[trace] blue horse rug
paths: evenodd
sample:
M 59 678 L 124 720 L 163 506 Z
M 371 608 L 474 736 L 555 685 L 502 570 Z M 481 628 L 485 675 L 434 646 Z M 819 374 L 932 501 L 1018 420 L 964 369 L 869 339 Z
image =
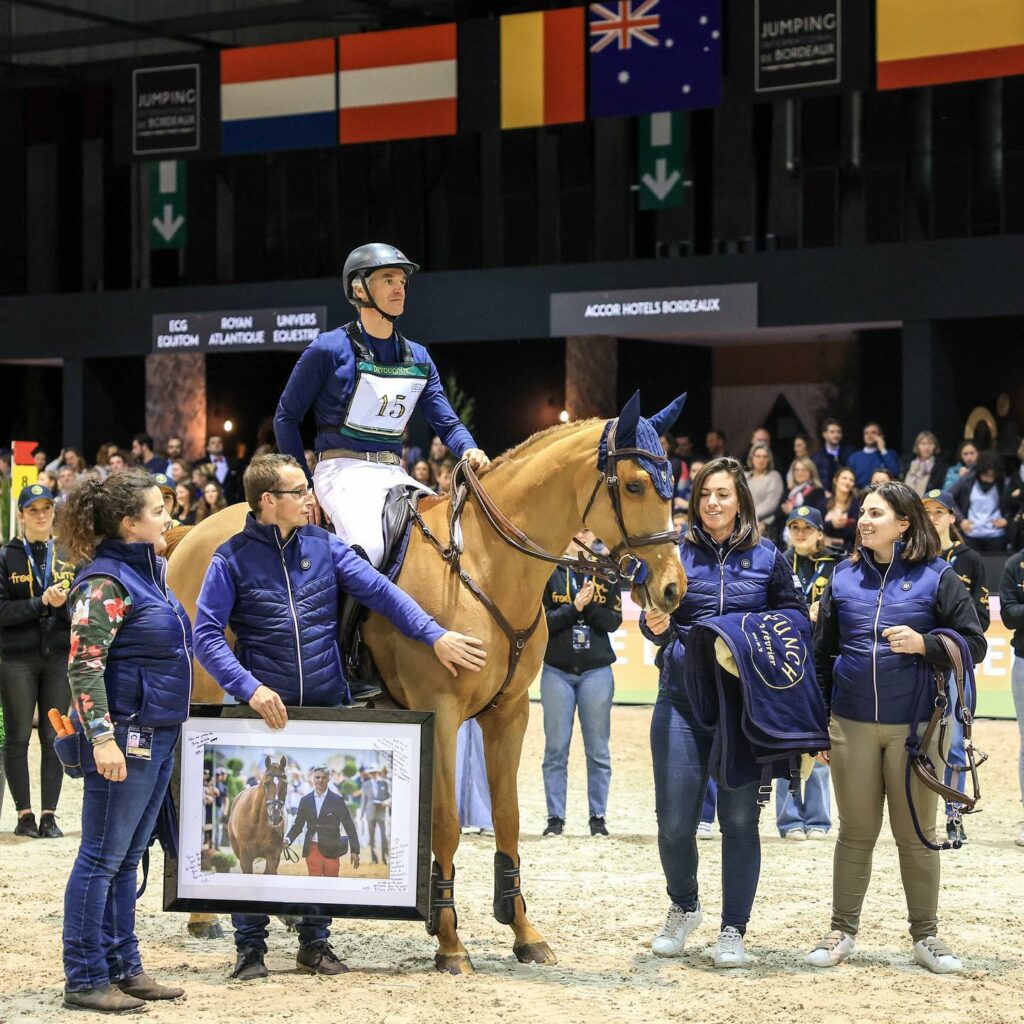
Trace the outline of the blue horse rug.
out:
M 732 790 L 756 782 L 760 784 L 759 803 L 769 800 L 772 778 L 787 778 L 793 791 L 799 787 L 801 757 L 829 749 L 827 713 L 814 671 L 809 622 L 802 613 L 790 609 L 760 613 L 733 613 L 701 622 L 692 627 L 687 640 L 684 667 L 685 685 L 698 725 L 715 732 L 711 766 L 714 778 Z

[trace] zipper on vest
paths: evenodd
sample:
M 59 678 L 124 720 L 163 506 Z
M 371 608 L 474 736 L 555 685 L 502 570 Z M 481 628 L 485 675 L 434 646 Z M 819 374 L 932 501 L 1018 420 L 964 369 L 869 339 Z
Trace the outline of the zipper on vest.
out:
M 725 560 L 746 536 L 746 530 L 742 537 L 738 538 L 734 545 L 733 545 L 723 552 L 717 554 L 720 571 L 720 600 L 719 615 L 725 614 L 724 608 L 725 604 L 725 587 L 724 564 Z
M 875 722 L 879 721 L 879 698 L 877 672 L 878 630 L 883 599 L 884 588 L 888 573 L 895 559 L 896 554 L 894 549 L 892 558 L 886 568 L 885 574 L 880 574 L 871 557 L 862 554 L 862 558 L 866 563 L 870 564 L 880 579 L 880 586 L 876 606 L 876 611 L 872 636 L 872 675 L 875 709 Z
M 179 623 L 182 632 L 184 652 L 188 655 L 187 635 L 184 624 L 173 603 L 168 595 L 165 576 L 166 566 L 159 582 L 157 582 L 152 550 L 148 554 L 150 564 L 151 576 L 155 584 L 162 593 Z M 193 665 L 191 657 L 187 657 L 189 676 L 189 697 L 188 702 L 191 706 L 191 699 L 194 687 L 194 676 Z
M 279 548 L 283 573 L 285 580 L 294 628 L 300 693 L 299 706 L 303 706 L 304 694 L 304 683 L 301 648 L 299 625 L 291 586 L 284 554 L 284 548 L 291 540 L 294 533 L 282 545 L 279 531 L 275 529 L 275 535 Z

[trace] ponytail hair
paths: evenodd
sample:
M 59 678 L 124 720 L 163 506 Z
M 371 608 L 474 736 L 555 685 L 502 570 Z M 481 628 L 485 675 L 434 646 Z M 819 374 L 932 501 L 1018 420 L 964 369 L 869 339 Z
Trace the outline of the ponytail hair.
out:
M 145 493 L 158 485 L 149 473 L 137 471 L 126 471 L 112 475 L 103 483 L 90 475 L 70 492 L 61 517 L 61 538 L 71 562 L 76 565 L 94 559 L 97 546 L 105 540 L 118 538 L 122 519 L 126 516 L 136 519 L 143 510 Z

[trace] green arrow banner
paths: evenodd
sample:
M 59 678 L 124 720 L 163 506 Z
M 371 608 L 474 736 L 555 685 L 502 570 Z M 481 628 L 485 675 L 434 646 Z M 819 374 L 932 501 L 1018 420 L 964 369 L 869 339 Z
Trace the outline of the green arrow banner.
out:
M 682 111 L 651 114 L 638 118 L 639 142 L 638 162 L 639 174 L 639 210 L 655 210 L 682 207 L 684 198 L 684 164 L 686 120 Z
M 147 164 L 149 187 L 150 249 L 184 249 L 187 241 L 187 196 L 186 165 L 185 161 L 161 161 Z

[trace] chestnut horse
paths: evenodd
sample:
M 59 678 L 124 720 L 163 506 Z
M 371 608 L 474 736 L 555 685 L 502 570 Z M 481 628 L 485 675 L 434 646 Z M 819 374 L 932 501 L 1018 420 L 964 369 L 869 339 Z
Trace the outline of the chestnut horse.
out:
M 493 462 L 477 482 L 461 463 L 458 478 L 467 482 L 453 545 L 450 535 L 452 501 L 446 498 L 426 503 L 419 528 L 414 528 L 397 583 L 443 626 L 483 639 L 489 657 L 483 670 L 451 676 L 424 645 L 403 637 L 387 619 L 370 613 L 363 634 L 392 698 L 401 706 L 435 713 L 431 903 L 428 931 L 437 936 L 436 968 L 452 974 L 472 973 L 472 963 L 457 933 L 454 894 L 454 859 L 460 836 L 455 790 L 455 736 L 462 722 L 475 715 L 482 729 L 496 836 L 494 917 L 514 930 L 513 954 L 523 963 L 556 964 L 554 953 L 528 919 L 519 884 L 519 817 L 517 773 L 529 712 L 528 691 L 541 666 L 548 636 L 541 600 L 553 567 L 581 527 L 588 526 L 613 552 L 598 564 L 642 566 L 646 575 L 632 586 L 638 604 L 673 612 L 687 586 L 670 515 L 671 478 L 656 436 L 674 423 L 685 395 L 649 421 L 641 418 L 636 394 L 615 421 L 582 420 L 544 430 Z M 242 528 L 247 509 L 238 504 L 213 515 L 185 535 L 170 561 L 168 582 L 191 614 L 205 570 L 218 546 Z M 220 700 L 208 677 L 197 675 L 195 700 Z
M 251 787 L 238 794 L 231 803 L 227 824 L 229 840 L 243 873 L 252 874 L 254 859 L 265 858 L 264 875 L 276 875 L 282 854 L 285 825 L 285 801 L 288 786 L 285 773 L 286 759 L 282 756 L 279 763 L 273 762 L 268 754 L 265 759 L 265 769 L 256 786 Z

